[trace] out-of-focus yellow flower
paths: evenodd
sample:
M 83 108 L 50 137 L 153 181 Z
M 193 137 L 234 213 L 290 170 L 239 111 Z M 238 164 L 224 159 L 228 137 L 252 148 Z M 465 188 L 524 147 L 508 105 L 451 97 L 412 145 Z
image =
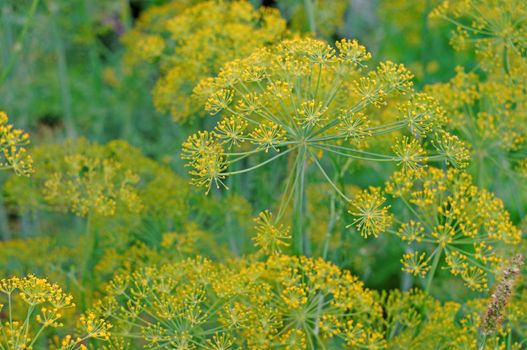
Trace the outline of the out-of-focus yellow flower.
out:
M 192 0 L 178 5 L 179 1 L 175 1 L 171 4 L 153 8 L 147 11 L 134 29 L 125 36 L 124 42 L 128 50 L 124 60 L 130 68 L 140 62 L 146 62 L 157 65 L 161 73 L 153 91 L 154 102 L 157 109 L 162 112 L 171 114 L 175 121 L 186 122 L 191 115 L 202 115 L 198 103 L 188 97 L 199 81 L 203 78 L 216 75 L 223 64 L 234 59 L 243 57 L 249 54 L 256 48 L 276 42 L 286 36 L 286 27 L 277 10 L 264 7 L 256 9 L 247 1 L 207 1 L 194 4 Z
M 18 129 L 14 129 L 13 125 L 9 123 L 8 117 L 6 113 L 0 110 L 0 152 L 1 156 L 0 161 L 0 169 L 11 169 L 18 175 L 22 175 L 29 176 L 33 171 L 33 161 L 31 156 L 27 152 L 26 147 L 29 143 L 29 135 Z

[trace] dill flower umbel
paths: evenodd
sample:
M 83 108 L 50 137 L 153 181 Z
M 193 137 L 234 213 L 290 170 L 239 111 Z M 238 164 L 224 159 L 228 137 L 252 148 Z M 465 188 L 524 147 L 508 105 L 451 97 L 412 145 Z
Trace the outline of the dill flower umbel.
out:
M 526 34 L 527 28 L 524 18 L 527 13 L 527 7 L 524 1 L 512 0 L 492 0 L 478 1 L 469 1 L 442 2 L 430 15 L 455 26 L 451 42 L 455 49 L 473 51 L 476 57 L 476 67 L 468 73 L 458 66 L 456 76 L 446 83 L 435 84 L 428 88 L 433 95 L 449 107 L 449 114 L 454 116 L 451 126 L 461 138 L 471 143 L 473 163 L 471 172 L 476 178 L 479 184 L 490 187 L 502 198 L 504 198 L 513 214 L 522 215 L 526 199 L 524 195 L 525 185 L 521 178 L 521 164 L 525 157 L 527 146 L 527 122 L 526 115 L 527 99 L 524 92 L 526 88 L 527 61 L 525 53 L 527 48 Z
M 246 260 L 234 262 L 232 266 L 216 264 L 201 258 L 185 260 L 157 267 L 144 267 L 132 273 L 118 274 L 106 288 L 107 296 L 98 303 L 97 313 L 113 320 L 115 334 L 133 339 L 142 338 L 151 346 L 188 346 L 192 344 L 206 348 L 220 344 L 229 344 L 233 348 L 248 346 L 252 348 L 272 348 L 297 345 L 307 349 L 332 346 L 360 347 L 373 349 L 383 347 L 382 335 L 367 326 L 380 316 L 380 309 L 374 301 L 373 293 L 364 289 L 362 283 L 355 277 L 333 265 L 320 259 L 298 258 L 275 254 L 262 263 Z
M 357 42 L 344 40 L 337 43 L 338 52 L 320 40 L 308 39 L 297 39 L 283 42 L 272 49 L 260 49 L 247 58 L 227 64 L 216 78 L 202 81 L 194 93 L 208 100 L 204 107 L 212 114 L 221 114 L 226 116 L 213 132 L 202 132 L 192 135 L 184 145 L 183 158 L 188 160 L 195 176 L 195 183 L 207 187 L 213 184 L 219 186 L 225 176 L 230 175 L 225 167 L 248 155 L 285 149 L 263 163 L 268 162 L 293 151 L 303 150 L 307 158 L 320 151 L 346 155 L 359 160 L 408 162 L 408 151 L 403 154 L 398 150 L 396 155 L 376 154 L 353 147 L 357 140 L 368 143 L 377 136 L 408 129 L 408 133 L 423 138 L 440 129 L 444 119 L 443 111 L 429 96 L 412 94 L 411 74 L 403 66 L 387 62 L 383 63 L 374 71 L 366 71 L 366 62 L 371 56 Z M 393 107 L 396 120 L 385 124 L 376 119 L 377 108 Z M 413 162 L 443 159 L 441 151 L 428 158 L 424 157 L 424 150 L 415 149 L 420 156 L 409 157 Z M 392 97 L 409 100 L 402 103 L 391 102 Z M 350 140 L 351 147 L 344 145 L 346 140 Z M 407 137 L 402 141 L 408 143 L 413 142 Z M 243 152 L 248 146 L 252 150 Z
M 96 157 L 92 158 L 79 154 L 75 154 L 70 156 L 66 156 L 64 160 L 67 168 L 60 172 L 55 172 L 44 184 L 44 199 L 53 206 L 70 210 L 77 215 L 85 216 L 93 212 L 97 215 L 108 216 L 114 216 L 117 205 L 125 205 L 131 212 L 140 210 L 141 205 L 137 194 L 132 187 L 139 181 L 139 177 L 130 171 L 121 171 L 121 165 L 109 159 L 103 159 Z
M 138 212 L 142 210 L 143 206 L 137 188 L 140 178 L 131 165 L 124 163 L 113 149 L 121 148 L 121 154 L 125 153 L 128 147 L 123 142 L 115 141 L 105 146 L 90 142 L 83 138 L 76 140 L 70 140 L 62 144 L 47 144 L 34 148 L 34 160 L 40 171 L 35 176 L 27 180 L 13 178 L 8 181 L 6 187 L 9 200 L 19 204 L 22 210 L 45 208 L 56 211 L 70 212 L 78 216 L 85 217 L 89 216 L 112 217 L 119 211 Z
M 11 169 L 18 175 L 22 175 L 29 176 L 33 171 L 33 162 L 32 157 L 28 154 L 25 146 L 29 145 L 29 135 L 18 129 L 14 129 L 13 125 L 9 124 L 8 115 L 4 112 L 0 110 L 0 151 L 1 155 L 0 162 L 0 169 Z
M 267 293 L 261 297 L 266 308 L 272 307 L 270 312 L 279 328 L 273 339 L 279 344 L 303 344 L 302 348 L 310 349 L 339 347 L 379 349 L 384 347 L 384 338 L 373 326 L 380 315 L 381 310 L 374 300 L 373 292 L 363 288 L 363 283 L 356 277 L 332 264 L 321 259 L 276 255 L 266 260 L 261 276 Z M 246 267 L 249 271 L 255 267 L 250 265 Z M 263 334 L 256 339 L 262 338 Z
M 526 188 L 521 178 L 521 165 L 525 159 L 525 151 L 527 147 L 527 123 L 526 112 L 527 100 L 524 94 L 519 92 L 525 88 L 525 82 L 512 76 L 487 76 L 486 81 L 473 72 L 466 72 L 458 66 L 455 76 L 449 82 L 428 86 L 427 90 L 446 106 L 448 114 L 452 116 L 450 127 L 464 139 L 470 141 L 472 163 L 469 169 L 480 184 L 491 185 L 501 197 L 512 197 L 514 201 L 523 200 L 518 194 L 517 188 Z M 515 210 L 523 211 L 519 206 Z M 513 182 L 512 186 L 504 185 Z
M 406 167 L 418 167 L 427 162 L 444 160 L 451 164 L 463 166 L 467 159 L 463 143 L 443 130 L 444 112 L 435 101 L 426 94 L 414 94 L 411 81 L 412 75 L 404 66 L 389 62 L 380 63 L 376 69 L 368 69 L 366 64 L 371 56 L 357 41 L 342 40 L 336 43 L 336 50 L 323 41 L 312 39 L 295 39 L 284 41 L 274 47 L 258 49 L 249 57 L 228 63 L 221 70 L 217 78 L 202 80 L 194 92 L 198 99 L 206 101 L 205 108 L 211 115 L 219 115 L 221 119 L 214 131 L 202 131 L 190 136 L 183 145 L 182 158 L 187 160 L 193 184 L 207 188 L 224 186 L 226 176 L 249 172 L 289 154 L 291 165 L 284 198 L 295 198 L 295 206 L 304 206 L 304 184 L 312 166 L 344 200 L 350 201 L 332 180 L 324 158 L 325 154 L 359 161 L 402 164 Z M 378 145 L 401 134 L 405 136 L 401 140 L 402 145 L 391 150 Z M 249 157 L 258 163 L 244 169 L 232 171 L 228 168 Z M 293 250 L 297 252 L 303 249 L 299 230 L 293 225 Z
M 504 348 L 508 346 L 513 349 L 521 349 L 520 343 L 511 340 L 508 332 L 487 337 L 484 343 L 478 342 L 481 308 L 485 300 L 479 299 L 469 302 L 464 305 L 453 301 L 441 302 L 435 299 L 428 294 L 418 289 L 413 289 L 406 292 L 402 292 L 398 290 L 384 291 L 377 295 L 379 303 L 383 305 L 385 316 L 381 322 L 380 328 L 385 331 L 387 343 L 387 349 L 430 349 L 435 347 L 439 344 L 449 349 L 477 349 L 486 350 Z
M 155 61 L 162 73 L 153 90 L 154 104 L 159 111 L 171 114 L 175 121 L 184 122 L 193 114 L 200 114 L 199 103 L 187 97 L 201 79 L 216 75 L 223 64 L 234 59 L 246 56 L 254 49 L 280 40 L 286 33 L 285 22 L 274 9 L 266 8 L 255 9 L 248 1 L 187 1 L 181 5 L 179 0 L 171 4 L 155 7 L 146 12 L 135 28 L 127 34 L 124 40 L 129 52 L 125 58 L 129 65 L 144 61 L 150 62 Z
M 403 267 L 405 271 L 422 277 L 428 276 L 427 289 L 431 287 L 431 282 L 442 257 L 452 275 L 461 277 L 469 288 L 475 290 L 487 290 L 489 281 L 489 276 L 502 261 L 507 249 L 518 244 L 521 239 L 521 232 L 512 223 L 502 201 L 486 190 L 478 188 L 472 184 L 472 178 L 465 172 L 454 169 L 446 171 L 431 167 L 418 172 L 396 172 L 387 184 L 386 189 L 393 197 L 401 200 L 401 204 L 411 213 L 410 218 L 396 217 L 402 223 L 397 231 L 390 231 L 418 250 L 403 257 Z
M 10 178 L 5 187 L 8 201 L 18 205 L 21 211 L 40 209 L 69 212 L 81 217 L 92 216 L 112 218 L 129 214 L 148 213 L 152 215 L 165 214 L 168 207 L 176 214 L 184 215 L 187 209 L 188 186 L 168 168 L 147 157 L 138 149 L 123 141 L 112 141 L 106 144 L 100 144 L 81 138 L 77 140 L 68 140 L 61 144 L 43 144 L 33 149 L 35 163 L 40 171 L 30 179 Z
M 352 208 L 348 212 L 357 218 L 353 223 L 364 238 L 366 238 L 372 235 L 376 237 L 383 232 L 392 224 L 393 218 L 389 211 L 390 206 L 384 204 L 386 200 L 381 193 L 380 188 L 374 187 L 370 187 L 369 189 L 358 193 L 351 203 Z
M 465 1 L 444 1 L 431 13 L 432 17 L 443 19 L 453 24 L 455 28 L 451 42 L 456 49 L 463 49 L 473 46 L 479 59 L 486 67 L 491 69 L 502 66 L 511 67 L 515 64 L 521 63 L 525 64 L 525 53 L 527 49 L 525 38 L 527 31 L 527 25 L 524 19 L 527 12 L 527 4 L 521 0 L 494 0 L 490 1 L 472 0 Z M 501 57 L 497 61 L 496 57 Z
M 115 334 L 133 339 L 142 339 L 152 347 L 163 347 L 168 346 L 185 348 L 191 344 L 205 344 L 215 336 L 206 329 L 216 329 L 218 335 L 228 334 L 228 329 L 224 329 L 218 319 L 219 313 L 238 291 L 229 289 L 229 270 L 221 270 L 212 263 L 204 259 L 184 261 L 159 267 L 142 267 L 131 274 L 127 272 L 116 275 L 106 288 L 107 296 L 98 303 L 97 313 L 113 321 Z
M 282 247 L 286 247 L 289 246 L 290 234 L 290 229 L 280 225 L 278 226 L 273 223 L 272 216 L 274 216 L 268 210 L 261 212 L 255 220 L 255 225 L 256 235 L 253 239 L 256 247 L 258 247 L 263 254 L 274 254 L 281 253 Z
M 44 336 L 52 329 L 58 329 L 63 327 L 64 313 L 75 306 L 72 301 L 72 296 L 64 292 L 58 285 L 50 283 L 45 279 L 30 275 L 22 278 L 14 277 L 0 280 L 0 309 L 7 315 L 0 324 L 0 346 L 7 350 L 17 350 L 39 348 L 45 346 Z M 95 317 L 95 315 L 90 315 L 87 320 L 83 315 L 80 319 L 80 324 L 85 326 L 81 336 L 73 337 L 69 335 L 65 337 L 57 349 L 64 350 L 86 349 L 85 343 L 90 339 L 95 338 L 103 340 L 107 339 L 108 335 L 107 330 L 111 327 L 108 323 Z

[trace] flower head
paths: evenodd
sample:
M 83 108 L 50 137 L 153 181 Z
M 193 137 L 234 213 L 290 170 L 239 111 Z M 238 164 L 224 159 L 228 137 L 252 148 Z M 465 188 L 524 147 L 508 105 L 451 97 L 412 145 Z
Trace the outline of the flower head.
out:
M 0 280 L 0 309 L 8 315 L 2 323 L 2 331 L 3 335 L 0 340 L 0 346 L 7 349 L 30 349 L 36 344 L 40 344 L 42 338 L 51 336 L 52 330 L 62 328 L 65 317 L 64 312 L 75 307 L 72 296 L 61 289 L 58 285 L 50 283 L 47 279 L 37 277 L 32 274 L 21 278 L 15 277 Z M 61 350 L 80 350 L 84 349 L 83 343 L 92 338 L 106 339 L 107 330 L 111 327 L 108 323 L 92 315 L 89 318 L 89 324 L 85 322 L 87 332 L 80 331 L 76 337 L 68 335 L 62 340 L 57 348 Z M 85 318 L 81 315 L 81 324 Z M 97 330 L 92 326 L 97 324 Z
M 235 60 L 224 65 L 215 78 L 203 79 L 194 91 L 195 98 L 203 102 L 204 108 L 210 114 L 220 118 L 214 134 L 203 131 L 191 136 L 185 144 L 183 155 L 196 178 L 193 182 L 209 188 L 210 181 L 199 181 L 205 171 L 198 170 L 203 153 L 189 154 L 189 142 L 204 139 L 212 155 L 222 167 L 215 167 L 222 172 L 214 175 L 215 179 L 245 172 L 258 167 L 230 172 L 227 168 L 248 157 L 255 159 L 262 165 L 288 155 L 297 161 L 289 163 L 301 166 L 304 162 L 314 164 L 325 179 L 330 178 L 323 156 L 327 154 L 361 161 L 398 163 L 406 167 L 416 167 L 422 163 L 444 160 L 456 166 L 463 166 L 465 161 L 462 143 L 442 132 L 446 119 L 443 111 L 431 97 L 413 92 L 412 74 L 403 66 L 389 61 L 381 63 L 375 68 L 369 70 L 367 63 L 371 56 L 357 41 L 344 40 L 337 42 L 334 49 L 323 41 L 309 38 L 296 38 L 283 41 L 271 47 L 259 48 L 246 58 Z M 395 154 L 384 146 L 387 140 L 392 143 Z M 396 142 L 398 135 L 402 141 Z
M 26 146 L 29 144 L 29 135 L 18 129 L 14 129 L 13 125 L 9 124 L 8 115 L 4 112 L 0 110 L 0 152 L 1 156 L 0 161 L 0 169 L 11 169 L 18 175 L 22 175 L 29 176 L 33 171 L 33 161 L 31 156 L 27 154 Z
M 487 191 L 474 186 L 471 178 L 467 173 L 452 169 L 446 172 L 435 168 L 429 168 L 416 172 L 406 173 L 406 182 L 401 185 L 396 183 L 401 177 L 396 173 L 387 185 L 387 191 L 396 198 L 400 198 L 411 214 L 407 220 L 396 218 L 403 223 L 396 233 L 401 239 L 419 248 L 421 254 L 413 253 L 404 258 L 403 269 L 408 270 L 419 271 L 419 275 L 425 276 L 429 270 L 420 267 L 424 263 L 429 263 L 429 259 L 424 258 L 425 254 L 444 256 L 447 268 L 452 275 L 461 277 L 469 288 L 477 290 L 484 290 L 488 288 L 489 276 L 502 261 L 508 249 L 520 242 L 521 232 L 513 225 L 502 201 Z
M 370 188 L 361 192 L 352 200 L 349 212 L 351 214 L 357 218 L 353 223 L 364 238 L 366 238 L 372 235 L 376 237 L 392 225 L 393 217 L 389 212 L 390 206 L 385 204 L 386 200 L 382 194 L 380 188 L 376 187 L 370 187 Z
M 255 220 L 255 229 L 257 233 L 253 240 L 258 248 L 259 247 L 262 253 L 271 255 L 274 254 L 281 253 L 283 247 L 289 246 L 289 241 L 291 237 L 289 232 L 289 228 L 287 228 L 282 225 L 278 225 L 274 223 L 272 214 L 268 210 L 261 212 Z

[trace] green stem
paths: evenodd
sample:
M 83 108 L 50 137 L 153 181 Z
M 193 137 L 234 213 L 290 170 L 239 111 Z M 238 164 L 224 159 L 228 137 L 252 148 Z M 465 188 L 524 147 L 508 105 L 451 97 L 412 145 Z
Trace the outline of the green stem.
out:
M 296 146 L 291 148 L 290 148 L 282 152 L 279 152 L 274 156 L 254 166 L 240 170 L 236 171 L 227 172 L 220 174 L 226 176 L 230 176 L 249 172 L 259 168 L 279 158 L 296 149 L 298 147 Z
M 50 4 L 48 2 L 48 11 L 51 19 L 50 24 L 50 28 L 55 46 L 55 53 L 57 60 L 57 70 L 60 86 L 62 101 L 62 107 L 64 115 L 64 124 L 66 131 L 67 138 L 73 138 L 77 135 L 74 127 L 72 105 L 71 89 L 68 71 L 68 66 L 66 54 L 66 49 L 63 42 L 59 28 L 58 28 L 56 15 L 53 11 Z
M 328 182 L 333 188 L 346 202 L 350 202 L 352 200 L 346 196 L 330 178 L 318 160 L 316 156 L 311 152 L 310 152 L 313 159 L 316 164 L 321 172 Z
M 239 235 L 234 224 L 234 220 L 232 211 L 228 210 L 225 215 L 225 225 L 227 229 L 228 235 L 228 239 L 231 252 L 236 256 L 240 256 L 240 250 L 238 246 L 238 239 Z M 239 193 L 241 186 L 241 177 L 228 177 L 229 187 L 233 194 Z M 240 168 L 240 163 L 235 163 L 231 165 L 235 171 Z
M 0 239 L 3 240 L 8 240 L 12 238 L 11 233 L 9 225 L 9 221 L 7 212 L 3 197 L 0 196 L 0 225 L 1 235 Z
M 33 338 L 32 342 L 29 344 L 29 348 L 32 349 L 33 347 L 33 346 L 42 333 L 45 329 L 47 327 L 42 326 Z
M 330 201 L 330 215 L 329 220 L 326 231 L 326 235 L 323 248 L 322 256 L 324 260 L 327 258 L 332 234 L 335 228 L 337 219 L 336 206 L 336 193 L 332 191 Z
M 33 0 L 29 11 L 28 18 L 24 26 L 20 35 L 20 39 L 15 42 L 15 46 L 7 64 L 0 76 L 0 85 L 2 85 L 7 78 L 14 66 L 18 57 L 19 53 L 23 51 L 23 47 L 25 43 L 25 39 L 27 35 L 28 30 L 33 20 L 39 1 L 40 0 Z
M 88 47 L 88 55 L 90 67 L 90 72 L 91 86 L 95 87 L 94 91 L 93 102 L 95 104 L 104 105 L 104 101 L 102 101 L 103 84 L 101 79 L 102 75 L 102 65 L 97 51 L 97 40 L 93 40 Z M 95 118 L 94 132 L 98 140 L 103 139 L 104 122 L 106 118 L 103 117 Z M 92 7 L 92 1 L 84 0 L 84 12 L 83 14 L 86 19 L 90 18 L 94 18 Z M 128 131 L 133 123 L 127 122 L 129 123 L 124 123 L 124 130 Z M 123 136 L 126 139 L 130 137 L 129 132 Z M 91 30 L 95 31 L 95 27 Z
M 316 33 L 315 11 L 314 7 L 313 0 L 304 0 L 304 5 L 308 20 L 310 32 L 315 33 Z
M 89 213 L 86 220 L 86 228 L 85 232 L 86 242 L 86 249 L 83 260 L 82 265 L 82 274 L 81 281 L 82 286 L 86 287 L 90 283 L 93 282 L 93 268 L 96 248 L 98 243 L 97 230 L 92 227 L 92 223 L 93 219 L 91 213 Z M 85 310 L 87 303 L 86 288 L 81 291 L 81 308 Z
M 132 25 L 132 21 L 131 8 L 130 0 L 121 0 L 121 4 L 120 19 L 124 27 L 126 32 L 130 29 Z
M 307 156 L 307 151 L 305 146 L 299 148 L 298 156 L 299 158 L 299 162 L 296 171 L 294 185 L 294 204 L 293 219 L 292 242 L 293 255 L 305 255 L 307 250 L 307 242 L 305 228 L 305 214 L 306 210 L 305 193 L 305 175 Z
M 29 327 L 30 319 L 32 315 L 35 308 L 34 304 L 30 305 L 27 312 L 25 321 L 22 329 L 25 330 L 24 334 L 24 340 L 28 338 L 29 331 Z M 18 344 L 18 339 L 20 339 L 20 337 L 17 338 L 17 342 Z M 17 346 L 15 346 L 15 348 L 20 348 Z
M 321 315 L 323 307 L 324 300 L 324 296 L 319 294 L 317 297 L 318 300 L 317 305 L 317 311 L 315 319 L 315 326 L 313 331 L 314 335 L 318 337 L 320 330 L 320 322 L 319 322 Z
M 433 279 L 439 263 L 440 258 L 442 254 L 442 248 L 437 248 L 439 249 L 436 253 L 433 260 L 432 267 L 429 273 L 429 276 L 426 282 L 426 286 L 425 289 L 426 293 L 430 293 L 430 291 L 432 284 Z
M 488 338 L 484 335 L 482 339 L 479 343 L 480 343 L 478 347 L 478 350 L 484 350 L 486 343 L 486 338 Z

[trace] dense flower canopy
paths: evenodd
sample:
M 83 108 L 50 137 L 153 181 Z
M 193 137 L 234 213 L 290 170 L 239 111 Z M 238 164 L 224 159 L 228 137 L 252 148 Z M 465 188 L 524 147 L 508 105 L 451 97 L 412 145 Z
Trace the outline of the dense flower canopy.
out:
M 154 102 L 157 109 L 163 112 L 169 112 L 176 121 L 185 122 L 194 114 L 200 114 L 199 104 L 177 92 L 184 91 L 191 92 L 200 79 L 217 74 L 223 64 L 237 58 L 250 54 L 254 48 L 273 43 L 286 35 L 285 23 L 276 11 L 264 8 L 256 10 L 246 1 L 207 1 L 199 3 L 195 1 L 186 1 L 196 5 L 190 7 L 175 2 L 169 6 L 154 8 L 148 11 L 134 30 L 127 34 L 124 40 L 131 53 L 126 56 L 127 64 L 133 65 L 142 61 L 150 62 L 159 61 L 161 76 L 157 81 L 153 92 Z
M 136 350 L 140 349 L 217 350 L 399 350 L 403 349 L 520 350 L 527 344 L 527 276 L 525 266 L 527 213 L 527 2 L 520 0 L 274 0 L 136 0 L 132 1 L 78 0 L 2 0 L 0 8 L 0 194 L 0 350 Z

